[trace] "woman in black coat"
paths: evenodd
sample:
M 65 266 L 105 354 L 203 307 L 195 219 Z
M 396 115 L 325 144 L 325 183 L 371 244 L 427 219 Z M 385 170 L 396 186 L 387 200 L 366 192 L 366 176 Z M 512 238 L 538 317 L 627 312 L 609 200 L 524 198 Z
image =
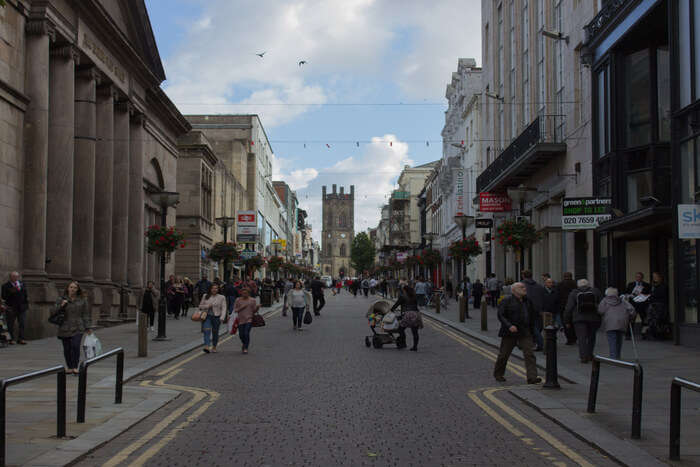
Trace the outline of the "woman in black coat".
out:
M 481 300 L 483 295 L 483 285 L 479 279 L 476 279 L 474 285 L 473 283 L 472 289 L 473 303 L 474 309 L 480 309 Z
M 410 327 L 413 338 L 413 347 L 409 350 L 416 351 L 419 339 L 418 329 L 422 328 L 423 324 L 420 312 L 418 308 L 418 301 L 414 289 L 409 286 L 404 286 L 403 291 L 391 309 L 393 311 L 400 307 L 401 311 L 401 316 L 399 319 L 400 324 L 399 331 L 401 344 L 399 348 L 406 348 L 406 341 L 405 328 Z

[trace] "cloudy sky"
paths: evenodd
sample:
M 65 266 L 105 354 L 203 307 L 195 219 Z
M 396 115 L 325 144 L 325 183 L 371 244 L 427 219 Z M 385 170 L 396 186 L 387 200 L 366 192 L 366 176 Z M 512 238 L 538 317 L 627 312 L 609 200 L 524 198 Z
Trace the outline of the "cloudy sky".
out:
M 359 232 L 377 224 L 380 210 L 404 165 L 422 164 L 441 157 L 440 132 L 444 123 L 445 89 L 460 56 L 480 59 L 480 0 L 287 0 L 145 0 L 168 78 L 163 87 L 182 113 L 254 113 L 260 115 L 275 154 L 275 178 L 287 181 L 296 191 L 302 208 L 308 209 L 313 227 L 321 226 L 321 186 L 356 185 L 355 231 Z M 314 228 L 314 237 L 320 239 L 320 228 Z M 255 54 L 266 52 L 262 59 Z

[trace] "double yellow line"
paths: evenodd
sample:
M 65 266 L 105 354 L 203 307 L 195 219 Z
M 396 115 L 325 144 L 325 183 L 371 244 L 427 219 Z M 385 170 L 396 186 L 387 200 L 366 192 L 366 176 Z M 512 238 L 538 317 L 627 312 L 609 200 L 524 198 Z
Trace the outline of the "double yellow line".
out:
M 560 461 L 549 452 L 534 446 L 535 441 L 513 423 L 519 424 L 534 433 L 554 448 L 577 464 L 584 467 L 593 467 L 593 465 L 551 434 L 523 416 L 495 396 L 496 392 L 508 389 L 507 387 L 495 387 L 470 390 L 468 394 L 469 398 L 489 416 L 517 438 L 548 460 L 554 465 L 562 467 L 567 463 Z M 476 353 L 494 362 L 498 359 L 496 353 L 461 336 L 442 324 L 438 325 L 428 320 L 427 324 L 436 330 L 446 335 Z M 508 363 L 507 370 L 516 375 L 526 378 L 525 368 L 518 364 Z M 480 395 L 482 396 L 501 411 L 503 415 L 489 405 Z M 508 416 L 514 423 L 508 420 Z

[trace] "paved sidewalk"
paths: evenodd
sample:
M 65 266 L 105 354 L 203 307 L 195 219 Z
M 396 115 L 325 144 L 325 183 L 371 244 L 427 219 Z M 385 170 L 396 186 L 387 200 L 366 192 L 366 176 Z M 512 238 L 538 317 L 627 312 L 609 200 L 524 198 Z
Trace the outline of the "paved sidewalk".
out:
M 123 404 L 114 405 L 114 387 L 116 358 L 109 358 L 90 366 L 88 376 L 86 423 L 76 424 L 77 377 L 67 375 L 67 439 L 78 438 L 72 441 L 56 439 L 56 377 L 53 375 L 8 388 L 7 399 L 7 465 L 22 465 L 34 458 L 54 449 L 67 449 L 75 458 L 114 437 L 176 397 L 179 393 L 168 390 L 145 388 L 135 385 L 124 385 Z M 135 322 L 97 330 L 96 334 L 102 342 L 103 352 L 122 346 L 125 351 L 124 380 L 129 380 L 202 345 L 201 325 L 188 318 L 176 320 L 168 316 L 166 330 L 168 341 L 152 341 L 157 332 L 149 332 L 148 357 L 138 357 L 138 329 Z M 14 345 L 0 350 L 0 378 L 15 376 L 64 363 L 61 343 L 56 337 L 31 341 L 26 346 Z M 260 309 L 263 314 L 275 312 L 282 304 L 276 304 L 271 308 Z
M 670 382 L 676 376 L 700 382 L 700 350 L 682 346 L 675 346 L 671 341 L 653 341 L 637 340 L 639 359 L 644 371 L 644 381 L 641 440 L 630 440 L 633 373 L 629 370 L 602 365 L 596 411 L 594 415 L 586 412 L 591 365 L 579 363 L 577 346 L 566 346 L 563 334 L 558 333 L 558 362 L 561 390 L 538 389 L 539 394 L 550 397 L 563 407 L 593 422 L 616 436 L 642 448 L 660 460 L 667 463 L 669 435 Z M 471 318 L 459 324 L 458 306 L 453 299 L 438 316 L 433 309 L 422 309 L 425 313 L 490 345 L 497 346 L 500 341 L 497 336 L 500 325 L 493 307 L 488 307 L 488 331 L 481 331 L 481 310 L 469 308 Z M 700 465 L 700 398 L 700 394 L 685 391 L 682 400 L 681 455 L 682 461 L 677 465 Z M 608 357 L 607 339 L 603 333 L 599 332 L 596 344 L 596 354 Z M 635 361 L 632 341 L 625 341 L 622 350 L 622 360 Z M 536 352 L 538 366 L 545 367 L 544 353 Z M 531 397 L 529 403 L 534 404 L 543 397 Z M 519 383 L 514 376 L 507 376 L 510 383 Z M 580 436 L 587 440 L 587 432 L 581 432 Z M 520 352 L 515 350 L 514 355 L 519 356 Z M 544 380 L 544 370 L 541 374 Z

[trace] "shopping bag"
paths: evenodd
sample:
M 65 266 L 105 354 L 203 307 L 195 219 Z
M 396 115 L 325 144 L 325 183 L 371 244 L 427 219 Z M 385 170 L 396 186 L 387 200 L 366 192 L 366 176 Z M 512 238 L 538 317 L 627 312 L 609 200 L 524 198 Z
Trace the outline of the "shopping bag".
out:
M 305 313 L 303 320 L 303 323 L 307 325 L 311 324 L 313 320 L 312 314 L 307 310 Z
M 102 351 L 102 347 L 101 343 L 99 339 L 93 331 L 85 337 L 83 343 L 83 347 L 86 359 L 90 359 L 95 357 L 101 355 Z
M 239 326 L 239 322 L 237 313 L 234 313 L 232 319 L 230 317 L 229 322 L 229 334 L 234 336 L 237 332 L 238 326 Z
M 252 322 L 252 327 L 262 327 L 266 325 L 264 318 L 260 315 L 256 313 L 253 315 Z

